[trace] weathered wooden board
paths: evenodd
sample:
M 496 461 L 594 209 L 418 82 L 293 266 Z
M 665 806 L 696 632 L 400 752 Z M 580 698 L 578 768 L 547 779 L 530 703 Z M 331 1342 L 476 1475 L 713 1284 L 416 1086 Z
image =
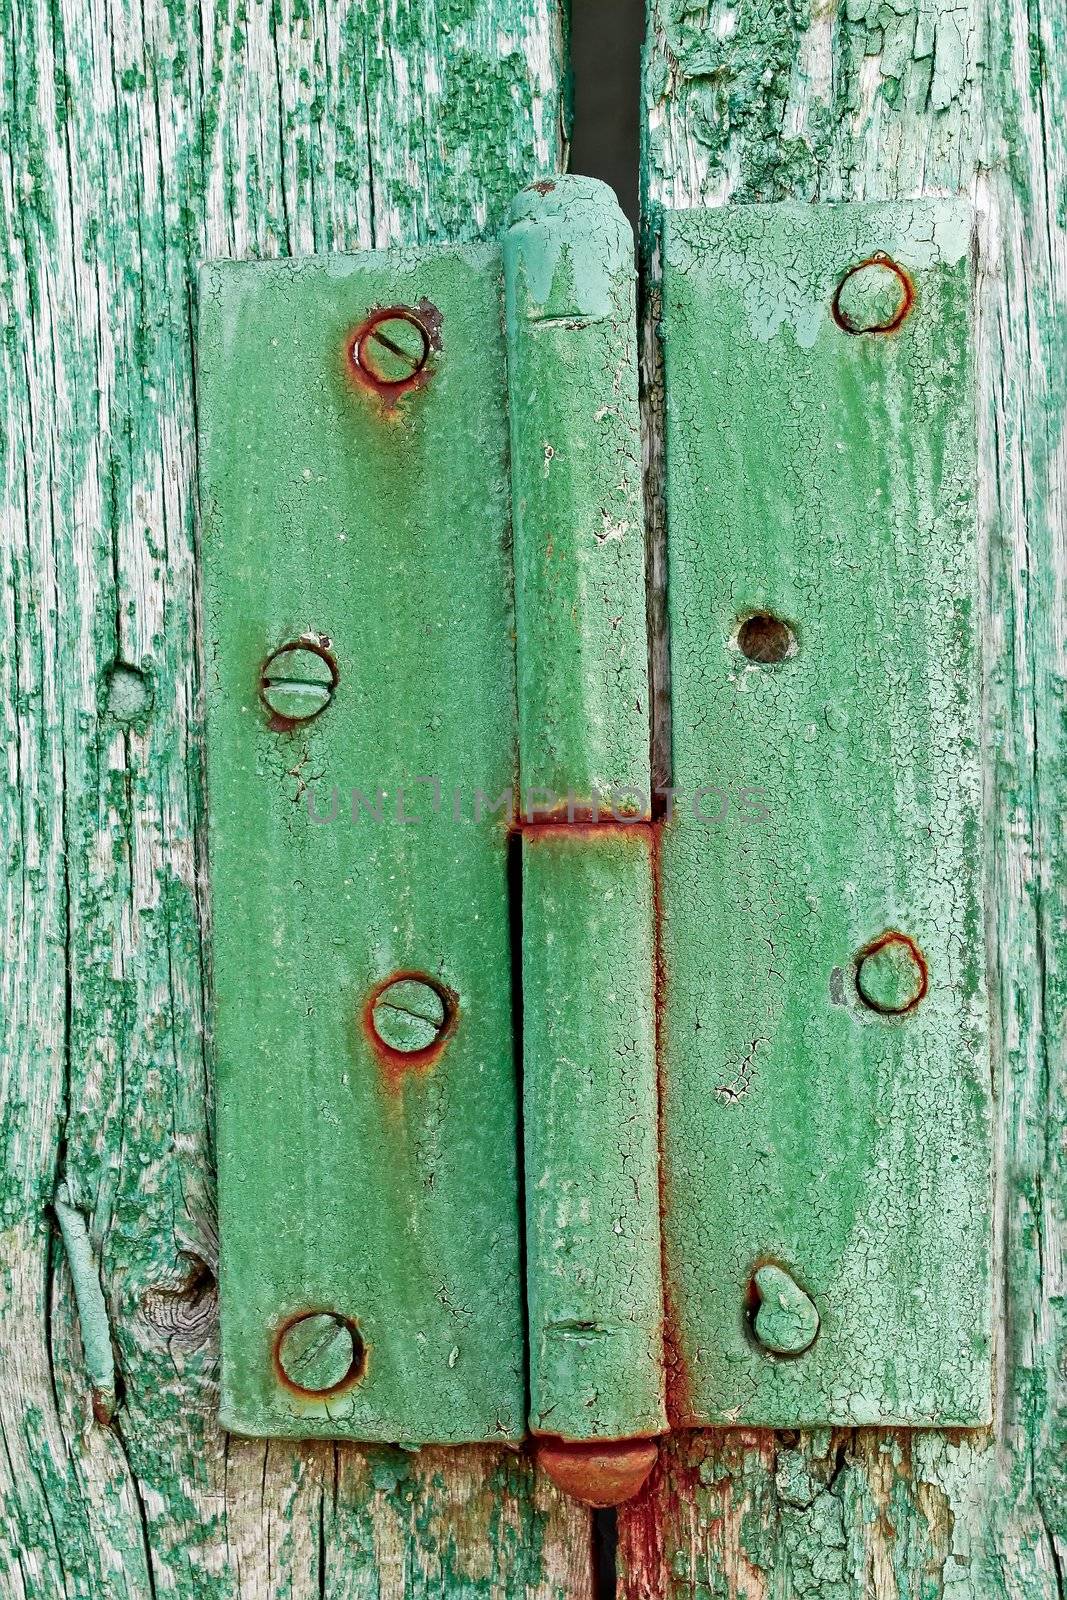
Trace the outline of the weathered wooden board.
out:
M 662 1056 L 666 1263 L 675 1346 L 674 1422 L 742 1422 L 781 1426 L 864 1423 L 975 1425 L 989 1420 L 991 1196 L 990 1097 L 981 906 L 977 534 L 970 207 L 945 201 L 895 205 L 733 207 L 664 216 L 662 333 L 666 374 L 666 485 L 674 806 L 661 848 L 663 1007 Z M 767 1348 L 762 1266 L 813 1302 L 820 1324 Z
M 440 1594 L 583 1596 L 590 1592 L 588 1522 L 506 1448 L 424 1452 L 242 1441 L 218 1431 L 212 1104 L 203 1040 L 204 981 L 198 882 L 203 872 L 192 312 L 197 266 L 208 257 L 256 258 L 496 234 L 518 184 L 560 164 L 562 17 L 543 0 L 202 7 L 18 0 L 4 9 L 0 178 L 4 290 L 0 575 L 4 612 L 3 893 L 8 940 L 0 984 L 7 1045 L 0 1073 L 4 1141 L 0 1263 L 1 1587 L 14 1600 L 128 1600 Z M 111 1428 L 93 1422 L 86 1341 L 50 1206 L 60 1176 L 89 1228 L 122 1394 Z
M 516 758 L 507 418 L 500 248 L 482 247 L 211 266 L 202 271 L 198 385 L 205 592 L 208 788 L 221 1253 L 222 1422 L 239 1433 L 449 1443 L 523 1437 L 526 1389 L 507 856 L 511 806 L 489 810 L 513 784 Z M 278 650 L 304 638 L 315 648 L 291 653 L 298 673 L 337 675 L 333 691 L 262 685 L 285 664 Z M 285 1350 L 317 1327 L 336 1349 L 293 1375 Z M 367 322 L 381 308 L 421 308 L 415 321 Z M 441 1016 L 420 1015 L 420 997 Z
M 1067 484 L 1062 402 L 1067 359 L 1067 239 L 1060 200 L 1067 166 L 1063 8 L 1039 3 L 793 9 L 742 2 L 728 11 L 651 0 L 645 85 L 648 262 L 655 267 L 655 209 L 751 200 L 889 199 L 963 193 L 977 204 L 979 457 L 983 536 L 982 626 L 986 689 L 983 743 L 988 849 L 983 863 L 990 948 L 998 1164 L 996 1428 L 964 1435 L 936 1431 L 698 1432 L 673 1438 L 647 1497 L 620 1513 L 620 1590 L 630 1600 L 719 1595 L 928 1600 L 1050 1600 L 1062 1592 L 1067 1518 L 1064 1430 L 1063 1174 L 1065 981 L 1063 958 L 1064 853 L 1058 820 L 1067 801 L 1063 739 L 1065 526 L 1062 511 Z M 657 636 L 657 706 L 667 699 L 663 624 Z M 657 615 L 662 618 L 662 541 L 657 534 Z M 660 382 L 650 339 L 646 381 L 654 395 Z M 649 283 L 649 329 L 660 304 Z M 652 437 L 654 475 L 662 444 Z

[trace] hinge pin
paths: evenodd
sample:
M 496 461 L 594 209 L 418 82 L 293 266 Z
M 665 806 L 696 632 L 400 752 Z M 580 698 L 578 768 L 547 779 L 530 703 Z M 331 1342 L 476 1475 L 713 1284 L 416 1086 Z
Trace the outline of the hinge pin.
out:
M 655 1439 L 575 1442 L 545 1438 L 538 1440 L 536 1451 L 538 1465 L 564 1493 L 594 1508 L 613 1507 L 632 1499 L 646 1481 L 656 1462 L 659 1448 Z

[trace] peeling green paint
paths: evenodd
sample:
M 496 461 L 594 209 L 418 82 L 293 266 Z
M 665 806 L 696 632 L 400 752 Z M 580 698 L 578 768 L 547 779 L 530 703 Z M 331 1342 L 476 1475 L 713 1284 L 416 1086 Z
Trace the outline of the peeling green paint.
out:
M 7 288 L 0 340 L 5 538 L 0 543 L 5 648 L 0 666 L 9 760 L 0 783 L 3 885 L 15 957 L 3 964 L 0 998 L 11 1053 L 0 1120 L 0 1315 L 3 1319 L 0 1588 L 22 1600 L 146 1600 L 154 1591 L 192 1600 L 228 1600 L 240 1593 L 385 1593 L 398 1564 L 428 1591 L 568 1593 L 585 1524 L 538 1488 L 527 1464 L 490 1450 L 414 1463 L 403 1487 L 375 1489 L 359 1454 L 228 1440 L 218 1432 L 212 1084 L 205 1065 L 195 447 L 192 327 L 196 268 L 208 256 L 258 257 L 497 232 L 516 187 L 559 163 L 561 20 L 555 7 L 521 0 L 499 4 L 237 5 L 58 5 L 2 0 L 0 267 Z M 62 1158 L 95 1243 L 121 1388 L 112 1428 L 94 1425 L 74 1301 L 50 1209 Z M 485 85 L 464 114 L 465 84 Z
M 1064 1221 L 1061 1132 L 1067 1116 L 1060 1061 L 1067 993 L 1059 929 L 1067 877 L 1058 820 L 1064 805 L 1063 656 L 1053 620 L 1063 562 L 1058 505 L 1067 329 L 1063 205 L 1067 116 L 1064 26 L 1060 8 L 1040 3 L 985 4 L 963 11 L 945 2 L 800 9 L 787 29 L 773 12 L 770 27 L 790 76 L 769 147 L 758 107 L 731 120 L 692 101 L 687 71 L 700 37 L 745 9 L 757 23 L 762 8 L 650 0 L 645 79 L 645 182 L 650 316 L 658 314 L 655 262 L 656 209 L 770 197 L 776 181 L 788 198 L 873 200 L 962 193 L 978 201 L 980 455 L 985 543 L 981 613 L 987 689 L 983 743 L 989 847 L 985 861 L 1003 1232 L 996 1432 L 826 1435 L 710 1433 L 672 1441 L 650 1494 L 620 1517 L 621 1593 L 631 1600 L 732 1596 L 847 1596 L 851 1600 L 1052 1600 L 1061 1593 L 1067 1535 L 1063 1367 L 1067 1320 L 1052 1261 Z M 651 363 L 645 375 L 655 397 L 658 375 Z M 735 61 L 731 42 L 722 66 L 729 76 Z

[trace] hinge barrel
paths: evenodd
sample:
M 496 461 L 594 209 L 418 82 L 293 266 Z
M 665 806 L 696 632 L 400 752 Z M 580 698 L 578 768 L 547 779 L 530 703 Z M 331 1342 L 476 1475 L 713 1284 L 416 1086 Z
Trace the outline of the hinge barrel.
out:
M 645 1439 L 665 1429 L 655 1033 L 655 949 L 644 546 L 632 234 L 609 189 L 584 178 L 559 178 L 519 195 L 504 242 L 515 556 L 520 776 L 526 803 L 523 822 L 523 1045 L 531 1430 L 572 1441 Z M 605 1484 L 588 1481 L 582 1492 L 595 1501 Z
M 531 1403 L 530 1430 L 575 1439 L 651 1436 L 665 1428 L 656 1097 L 652 840 L 649 825 L 534 829 L 523 838 L 524 1111 Z
M 516 199 L 504 241 L 515 561 L 520 773 L 523 790 L 541 786 L 562 802 L 573 792 L 578 815 L 588 815 L 595 796 L 615 796 L 620 813 L 649 817 L 649 716 L 642 461 L 635 327 L 635 280 L 632 233 L 609 188 L 585 178 L 560 177 L 524 190 Z

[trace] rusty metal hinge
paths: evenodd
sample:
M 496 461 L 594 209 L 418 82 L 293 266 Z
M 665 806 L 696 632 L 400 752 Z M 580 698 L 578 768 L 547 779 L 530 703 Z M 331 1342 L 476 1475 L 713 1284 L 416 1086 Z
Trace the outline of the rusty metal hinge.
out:
M 609 191 L 589 180 L 559 177 L 520 194 L 502 244 L 205 267 L 199 345 L 225 1425 L 244 1433 L 425 1444 L 536 1437 L 556 1481 L 598 1504 L 632 1493 L 669 1425 L 975 1425 L 990 1414 L 989 1126 L 980 891 L 975 471 L 969 211 L 958 202 L 746 207 L 662 218 L 659 329 L 665 354 L 670 774 L 651 766 L 645 541 L 632 236 Z

